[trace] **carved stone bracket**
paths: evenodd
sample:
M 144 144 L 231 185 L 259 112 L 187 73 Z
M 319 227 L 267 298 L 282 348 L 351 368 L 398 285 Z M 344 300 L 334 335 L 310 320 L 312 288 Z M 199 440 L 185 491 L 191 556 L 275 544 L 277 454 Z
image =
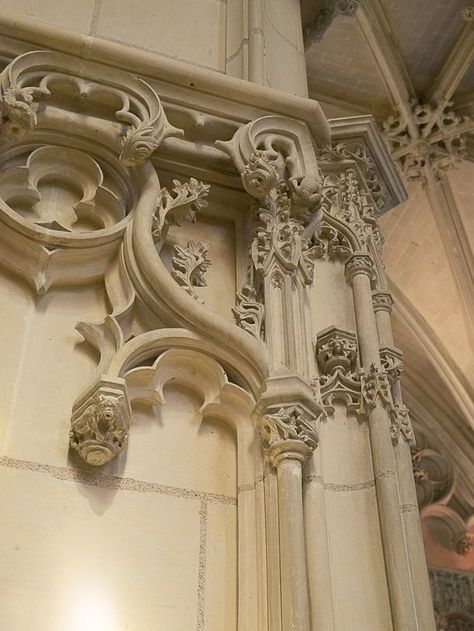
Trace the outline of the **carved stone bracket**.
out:
M 328 413 L 333 415 L 334 411 L 333 403 L 338 400 L 344 403 L 349 411 L 360 411 L 361 385 L 357 367 L 357 339 L 355 334 L 332 326 L 318 333 L 316 344 L 316 355 L 318 364 L 322 373 L 318 380 L 320 397 Z
M 87 463 L 96 466 L 100 466 L 115 458 L 123 448 L 128 438 L 131 416 L 131 409 L 124 379 L 108 379 L 99 381 L 74 405 L 71 421 L 70 440 L 71 445 Z

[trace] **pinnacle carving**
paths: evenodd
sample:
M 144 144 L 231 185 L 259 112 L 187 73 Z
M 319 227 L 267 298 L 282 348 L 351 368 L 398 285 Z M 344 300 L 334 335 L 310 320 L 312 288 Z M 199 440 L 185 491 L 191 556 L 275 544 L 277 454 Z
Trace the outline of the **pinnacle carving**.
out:
M 208 257 L 209 253 L 209 242 L 201 242 L 189 241 L 185 248 L 175 243 L 174 247 L 175 255 L 172 259 L 172 264 L 173 268 L 171 272 L 172 276 L 180 286 L 184 288 L 186 292 L 196 299 L 199 299 L 192 287 L 202 287 L 207 285 L 204 276 L 211 263 Z
M 448 109 L 452 102 L 442 101 L 433 106 L 426 104 L 411 103 L 408 113 L 394 113 L 383 124 L 383 131 L 385 139 L 393 158 L 398 164 L 402 173 L 408 180 L 417 181 L 425 181 L 425 167 L 431 170 L 437 179 L 441 178 L 445 172 L 466 155 L 466 135 L 474 131 L 474 122 L 468 117 L 462 117 Z
M 317 256 L 315 249 L 304 236 L 305 222 L 302 218 L 292 216 L 292 205 L 287 188 L 282 181 L 278 186 L 270 191 L 265 198 L 265 205 L 257 210 L 257 225 L 256 234 L 251 247 L 252 258 L 255 269 L 265 276 L 274 261 L 283 272 L 292 274 L 300 271 L 304 284 L 312 284 L 314 269 L 314 262 Z
M 243 286 L 241 292 L 237 292 L 237 299 L 238 303 L 236 307 L 231 309 L 237 324 L 256 338 L 261 338 L 264 318 L 264 306 L 257 298 L 257 291 L 249 284 Z
M 389 409 L 391 428 L 391 437 L 393 442 L 396 443 L 401 435 L 409 445 L 415 445 L 415 438 L 413 429 L 409 414 L 409 411 L 405 406 L 394 403 Z
M 322 148 L 319 154 L 320 160 L 330 162 L 343 162 L 349 160 L 355 162 L 362 172 L 366 184 L 379 211 L 381 211 L 387 206 L 390 201 L 390 197 L 386 186 L 379 174 L 372 158 L 366 147 L 364 145 L 357 143 L 349 146 L 345 143 L 327 144 Z
M 88 464 L 100 466 L 115 458 L 123 448 L 128 438 L 130 424 L 131 412 L 126 393 L 115 385 L 99 384 L 85 401 L 73 411 L 70 434 L 70 444 Z

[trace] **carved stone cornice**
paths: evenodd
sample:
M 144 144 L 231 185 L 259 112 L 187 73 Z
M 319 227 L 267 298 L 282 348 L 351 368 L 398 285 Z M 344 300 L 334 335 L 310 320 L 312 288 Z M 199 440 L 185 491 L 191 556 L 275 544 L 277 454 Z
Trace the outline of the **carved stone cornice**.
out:
M 373 306 L 375 312 L 380 311 L 385 311 L 389 314 L 393 313 L 392 312 L 392 308 L 394 303 L 392 296 L 389 292 L 377 291 L 379 292 L 373 292 L 372 297 Z
M 436 178 L 440 179 L 445 173 L 450 168 L 466 155 L 466 135 L 474 131 L 474 122 L 468 117 L 462 117 L 447 108 L 453 103 L 442 100 L 434 106 L 427 104 L 421 105 L 415 102 L 411 103 L 408 114 L 396 113 L 391 115 L 383 124 L 384 136 L 393 158 L 398 164 L 401 172 L 408 180 L 417 181 L 425 181 L 425 168 L 429 168 Z
M 345 267 L 346 278 L 348 282 L 351 282 L 356 275 L 363 274 L 367 275 L 371 281 L 375 279 L 375 268 L 371 256 L 363 252 L 356 252 L 347 260 Z

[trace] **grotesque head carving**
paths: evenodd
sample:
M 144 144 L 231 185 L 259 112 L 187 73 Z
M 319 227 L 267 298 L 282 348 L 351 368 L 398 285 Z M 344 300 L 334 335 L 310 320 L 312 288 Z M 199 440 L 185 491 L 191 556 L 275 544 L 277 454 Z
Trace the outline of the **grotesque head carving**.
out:
M 83 459 L 90 464 L 100 466 L 113 459 L 123 447 L 128 437 L 129 421 L 124 394 L 103 393 L 99 391 L 95 393 L 81 414 L 73 418 L 70 434 L 71 446 L 76 449 Z

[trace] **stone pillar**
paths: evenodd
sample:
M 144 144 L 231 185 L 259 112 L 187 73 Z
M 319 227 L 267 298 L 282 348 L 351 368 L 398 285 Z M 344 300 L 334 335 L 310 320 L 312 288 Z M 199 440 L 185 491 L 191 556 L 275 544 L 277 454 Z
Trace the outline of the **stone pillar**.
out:
M 394 626 L 397 631 L 416 631 L 418 628 L 414 606 L 412 585 L 402 520 L 400 513 L 400 505 L 395 458 L 391 438 L 390 421 L 387 409 L 389 386 L 385 372 L 381 368 L 378 334 L 372 300 L 371 280 L 374 276 L 373 264 L 370 256 L 363 252 L 355 252 L 346 264 L 346 276 L 352 284 L 362 369 L 362 395 L 366 402 L 370 431 L 370 436 L 382 535 Z
M 283 631 L 299 630 L 310 631 L 310 617 L 307 574 L 302 492 L 302 467 L 309 455 L 317 444 L 317 436 L 311 415 L 303 406 L 291 406 L 267 413 L 260 420 L 260 432 L 267 460 L 277 470 L 278 492 L 279 553 L 281 604 L 281 627 Z
M 436 627 L 433 608 L 431 602 L 431 594 L 417 499 L 410 446 L 414 445 L 414 437 L 406 408 L 403 404 L 400 381 L 403 368 L 401 351 L 393 347 L 393 337 L 390 317 L 393 303 L 389 292 L 374 292 L 373 302 L 377 325 L 382 363 L 387 372 L 391 387 L 393 399 L 400 415 L 400 424 L 392 434 L 399 486 L 400 506 L 409 557 L 410 568 L 412 579 L 417 617 L 420 629 L 434 631 Z

